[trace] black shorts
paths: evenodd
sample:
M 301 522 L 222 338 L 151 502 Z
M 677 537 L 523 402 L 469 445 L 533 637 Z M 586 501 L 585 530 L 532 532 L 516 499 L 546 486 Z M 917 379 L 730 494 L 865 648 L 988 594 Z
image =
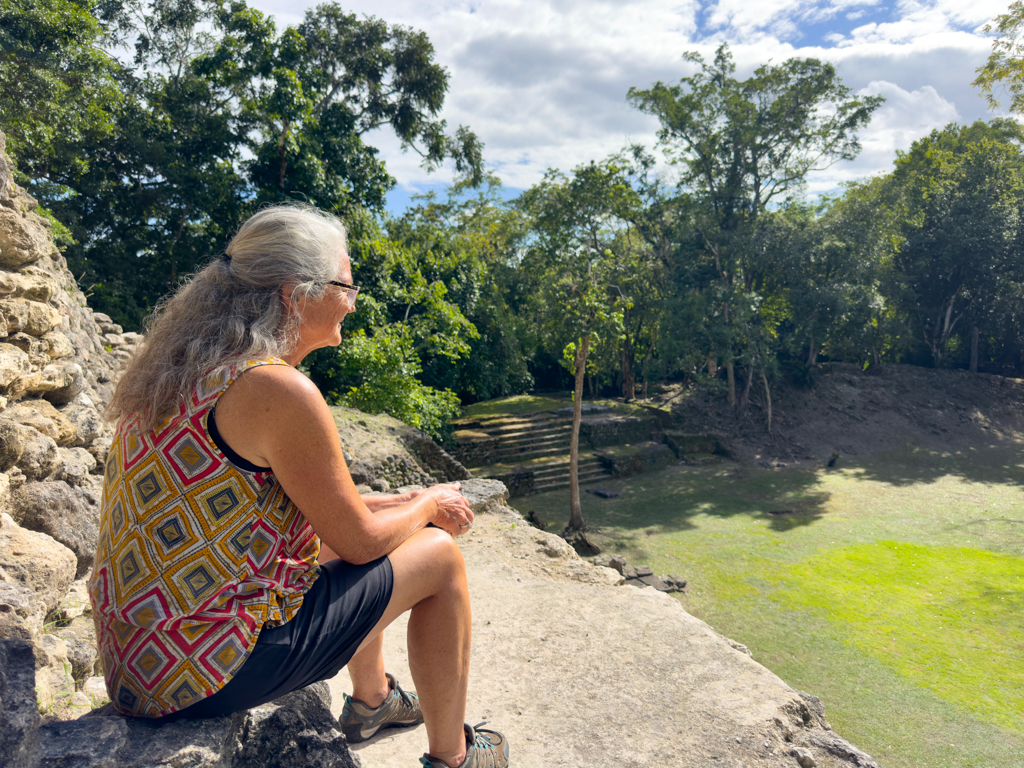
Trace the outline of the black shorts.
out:
M 242 667 L 220 691 L 164 719 L 215 717 L 254 707 L 321 680 L 333 678 L 347 664 L 362 642 L 382 617 L 391 597 L 393 586 L 393 572 L 387 556 L 363 565 L 352 565 L 337 559 L 322 565 L 320 575 L 305 595 L 300 609 L 290 621 L 278 627 L 264 627 L 252 651 Z

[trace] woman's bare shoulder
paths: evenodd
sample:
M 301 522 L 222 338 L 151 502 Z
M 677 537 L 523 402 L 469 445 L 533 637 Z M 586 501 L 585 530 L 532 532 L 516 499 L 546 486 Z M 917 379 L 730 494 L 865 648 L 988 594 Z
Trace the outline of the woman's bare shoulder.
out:
M 298 370 L 286 365 L 266 365 L 249 369 L 236 379 L 221 397 L 217 407 L 219 425 L 222 412 L 226 417 L 249 421 L 253 418 L 271 414 L 293 416 L 302 413 L 317 413 L 328 408 L 316 385 Z

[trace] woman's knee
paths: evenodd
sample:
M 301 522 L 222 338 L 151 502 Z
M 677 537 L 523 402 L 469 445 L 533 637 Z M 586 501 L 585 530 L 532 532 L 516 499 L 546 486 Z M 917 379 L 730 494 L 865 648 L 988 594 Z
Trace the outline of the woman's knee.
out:
M 417 580 L 424 585 L 437 589 L 452 583 L 459 584 L 465 582 L 465 563 L 458 545 L 448 533 L 438 528 L 426 528 L 413 535 L 389 556 L 396 580 L 407 578 Z

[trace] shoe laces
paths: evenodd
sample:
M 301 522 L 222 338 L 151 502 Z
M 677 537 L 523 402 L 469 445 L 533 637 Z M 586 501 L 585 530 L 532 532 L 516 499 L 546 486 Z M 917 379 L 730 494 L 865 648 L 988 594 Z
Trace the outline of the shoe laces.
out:
M 469 757 L 469 751 L 473 748 L 490 751 L 494 749 L 494 746 L 488 738 L 482 734 L 478 734 L 477 730 L 491 721 L 482 721 L 471 727 L 473 732 L 473 743 L 467 746 L 466 761 Z M 422 768 L 437 768 L 437 764 L 425 754 L 419 758 Z M 440 761 L 443 766 L 448 764 Z

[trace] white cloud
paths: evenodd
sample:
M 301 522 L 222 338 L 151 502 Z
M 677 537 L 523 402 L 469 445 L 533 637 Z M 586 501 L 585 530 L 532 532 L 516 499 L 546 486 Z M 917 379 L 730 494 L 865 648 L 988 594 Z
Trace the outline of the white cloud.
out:
M 841 183 L 891 170 L 897 150 L 906 151 L 914 141 L 952 122 L 960 122 L 962 118 L 955 105 L 943 97 L 930 84 L 909 92 L 893 82 L 878 79 L 858 91 L 859 95 L 881 95 L 887 100 L 876 112 L 868 128 L 863 133 L 861 153 L 855 161 L 815 173 L 809 180 L 808 189 L 813 194 L 835 191 Z
M 1006 8 L 1007 0 L 739 0 L 716 0 L 699 5 L 695 0 L 356 0 L 344 3 L 345 9 L 425 30 L 436 48 L 436 60 L 448 68 L 451 78 L 443 115 L 451 127 L 468 124 L 485 142 L 485 158 L 511 187 L 522 188 L 538 181 L 549 166 L 568 171 L 575 165 L 616 152 L 632 140 L 654 145 L 657 121 L 631 108 L 624 99 L 629 86 L 646 87 L 657 80 L 674 83 L 693 69 L 680 58 L 685 50 L 698 50 L 710 58 L 720 41 L 730 42 L 740 78 L 768 60 L 778 63 L 797 55 L 834 61 L 844 82 L 856 90 L 885 95 L 888 101 L 862 135 L 864 151 L 857 161 L 814 176 L 811 191 L 833 188 L 842 180 L 889 169 L 895 153 L 932 129 L 953 120 L 967 121 L 986 116 L 984 104 L 969 83 L 991 48 L 977 28 Z M 414 153 L 402 154 L 396 140 L 381 130 L 367 139 L 380 149 L 391 173 L 406 187 L 428 186 L 449 177 L 445 171 L 427 176 Z M 281 24 L 301 21 L 301 6 L 276 0 L 258 0 L 256 7 L 274 14 Z M 819 44 L 800 47 L 804 30 L 814 23 Z

